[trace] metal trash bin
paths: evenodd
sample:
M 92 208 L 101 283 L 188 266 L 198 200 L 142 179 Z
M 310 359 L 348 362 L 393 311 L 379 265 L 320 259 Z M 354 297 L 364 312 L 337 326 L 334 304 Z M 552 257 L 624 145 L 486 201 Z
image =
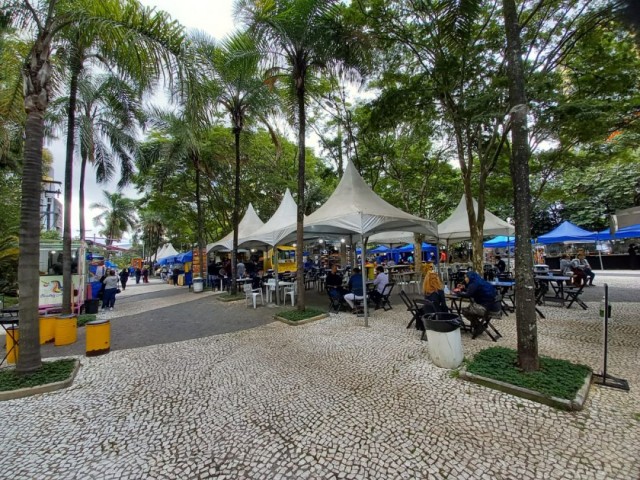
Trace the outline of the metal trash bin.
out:
M 457 314 L 449 313 L 435 313 L 423 317 L 429 346 L 429 352 L 432 360 L 435 365 L 442 368 L 453 369 L 457 368 L 462 362 L 464 357 L 460 329 L 462 322 L 460 318 Z
M 193 290 L 194 293 L 199 293 L 203 292 L 204 286 L 204 280 L 201 278 L 193 278 L 192 282 Z
M 99 307 L 100 301 L 97 297 L 93 299 L 89 299 L 85 301 L 85 313 L 88 314 L 97 314 L 99 310 Z

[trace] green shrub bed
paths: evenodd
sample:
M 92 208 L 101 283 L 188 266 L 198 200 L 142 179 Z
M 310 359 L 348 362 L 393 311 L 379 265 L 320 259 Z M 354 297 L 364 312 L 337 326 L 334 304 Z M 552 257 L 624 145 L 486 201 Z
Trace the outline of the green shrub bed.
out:
M 311 308 L 308 308 L 303 311 L 295 310 L 289 310 L 278 313 L 277 315 L 288 320 L 293 322 L 305 320 L 313 317 L 321 315 L 326 313 L 325 311 Z
M 77 326 L 80 327 L 85 325 L 89 322 L 96 320 L 96 314 L 82 314 L 78 316 L 77 322 Z
M 18 374 L 13 368 L 0 370 L 0 391 L 9 391 L 33 387 L 66 380 L 71 376 L 74 370 L 76 361 L 73 359 L 64 359 L 50 362 L 43 362 L 41 368 L 33 373 L 25 374 Z
M 223 293 L 223 294 L 216 296 L 219 301 L 227 302 L 231 302 L 236 301 L 243 300 L 247 297 L 243 294 L 239 293 L 235 295 L 232 295 L 228 293 Z
M 545 396 L 561 398 L 570 400 L 574 399 L 579 389 L 583 386 L 586 377 L 592 370 L 584 365 L 574 364 L 569 361 L 540 356 L 540 369 L 535 372 L 524 372 L 517 367 L 517 351 L 502 347 L 491 347 L 478 353 L 467 366 L 466 370 L 470 373 L 500 381 L 513 385 L 536 391 Z

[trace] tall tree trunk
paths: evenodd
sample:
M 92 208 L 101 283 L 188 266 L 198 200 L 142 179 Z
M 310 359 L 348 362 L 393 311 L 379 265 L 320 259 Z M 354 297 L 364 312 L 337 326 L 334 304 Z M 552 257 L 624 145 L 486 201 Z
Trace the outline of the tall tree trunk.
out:
M 20 373 L 27 373 L 39 369 L 41 365 L 41 356 L 39 340 L 39 320 L 38 313 L 39 291 L 40 206 L 42 174 L 42 153 L 44 134 L 44 115 L 49 102 L 51 71 L 49 63 L 50 44 L 42 39 L 49 36 L 48 31 L 41 31 L 23 71 L 24 83 L 26 88 L 24 103 L 27 116 L 25 128 L 25 144 L 21 199 L 21 214 L 19 234 L 19 259 L 18 280 L 20 292 L 20 349 L 16 369 Z
M 233 229 L 233 240 L 231 264 L 232 277 L 231 286 L 231 294 L 234 295 L 237 293 L 237 276 L 236 271 L 239 229 L 239 215 L 240 193 L 240 137 L 241 129 L 237 126 L 234 127 L 235 149 L 235 171 L 234 194 L 234 205 L 232 217 Z
M 73 286 L 71 268 L 72 259 L 71 254 L 72 232 L 71 226 L 72 198 L 73 160 L 75 140 L 75 126 L 78 82 L 81 66 L 80 58 L 74 55 L 71 71 L 70 88 L 68 110 L 66 151 L 65 168 L 63 242 L 63 285 L 62 314 L 70 314 L 72 310 L 72 300 Z
M 204 280 L 204 264 L 205 258 L 201 255 L 204 248 L 204 212 L 202 207 L 200 183 L 200 167 L 199 162 L 196 165 L 196 200 L 198 223 L 197 233 L 198 241 L 199 270 L 200 278 Z M 157 252 L 159 245 L 159 236 L 156 242 L 156 247 L 154 251 Z
M 298 119 L 299 123 L 298 136 L 298 183 L 297 214 L 296 255 L 297 309 L 301 311 L 305 311 L 304 268 L 303 256 L 304 246 L 304 230 L 305 193 L 304 191 L 305 185 L 306 147 L 305 138 L 306 134 L 305 93 L 304 78 L 298 79 L 299 85 L 297 89 L 298 111 Z
M 79 183 L 79 219 L 80 237 L 81 241 L 84 241 L 86 237 L 85 225 L 84 206 L 84 202 L 85 198 L 84 191 L 86 171 L 87 160 L 88 160 L 86 151 L 81 154 L 81 163 Z
M 527 102 L 525 90 L 525 81 L 522 62 L 520 34 L 515 0 L 503 0 L 503 11 L 507 41 L 507 72 L 509 84 L 512 130 L 512 154 L 510 168 L 514 192 L 515 233 L 516 237 L 515 256 L 515 291 L 517 308 L 516 313 L 518 357 L 519 366 L 525 371 L 536 371 L 539 366 L 533 271 L 533 262 L 530 241 L 530 204 L 529 161 L 530 153 L 527 122 Z

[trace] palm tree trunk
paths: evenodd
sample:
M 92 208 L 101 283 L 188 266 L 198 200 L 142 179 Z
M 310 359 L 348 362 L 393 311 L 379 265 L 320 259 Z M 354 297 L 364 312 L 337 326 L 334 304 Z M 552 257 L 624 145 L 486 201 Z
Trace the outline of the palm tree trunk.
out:
M 75 140 L 75 126 L 78 80 L 80 69 L 80 60 L 75 56 L 71 68 L 70 91 L 69 96 L 65 170 L 64 205 L 63 244 L 63 285 L 62 314 L 70 314 L 72 309 L 72 297 L 73 287 L 71 269 L 72 260 L 71 255 L 72 232 L 71 225 L 72 197 L 73 163 L 73 159 Z
M 303 230 L 304 226 L 305 196 L 304 190 L 305 186 L 306 147 L 305 140 L 306 129 L 305 98 L 305 93 L 304 78 L 300 78 L 297 90 L 299 131 L 298 129 L 298 186 L 297 209 L 296 261 L 297 280 L 297 308 L 300 312 L 305 310 L 304 269 L 303 257 L 304 245 L 304 234 Z
M 199 163 L 196 166 L 196 177 L 195 181 L 196 185 L 196 202 L 198 222 L 197 234 L 198 240 L 198 254 L 200 262 L 199 265 L 199 270 L 200 278 L 204 280 L 204 259 L 201 254 L 204 248 L 204 215 L 201 198 L 200 179 L 200 168 Z M 157 238 L 155 251 L 157 252 L 159 240 L 159 235 Z
M 507 73 L 509 84 L 512 130 L 512 156 L 510 166 L 512 180 L 514 188 L 514 204 L 516 244 L 515 249 L 516 280 L 515 289 L 517 309 L 516 314 L 518 357 L 519 366 L 525 371 L 538 371 L 539 365 L 533 270 L 533 262 L 530 243 L 530 204 L 529 161 L 530 154 L 527 121 L 527 102 L 525 90 L 525 81 L 522 63 L 520 33 L 516 5 L 514 0 L 503 0 L 503 11 L 507 41 Z
M 39 340 L 39 322 L 38 313 L 39 291 L 40 207 L 42 170 L 42 152 L 44 133 L 44 110 L 47 105 L 37 105 L 43 101 L 36 92 L 24 100 L 28 110 L 25 131 L 26 135 L 22 185 L 21 214 L 19 238 L 20 255 L 19 259 L 18 280 L 20 292 L 20 350 L 16 370 L 22 373 L 33 372 L 41 367 L 41 356 Z M 35 108 L 29 109 L 29 103 Z
M 88 158 L 86 153 L 81 154 L 81 164 L 79 184 L 79 216 L 80 238 L 84 242 L 86 234 L 85 229 L 84 204 L 84 187 L 85 183 L 86 167 Z
M 234 295 L 237 293 L 237 285 L 236 270 L 238 243 L 239 227 L 239 216 L 240 194 L 240 137 L 241 129 L 237 126 L 234 127 L 235 147 L 235 173 L 234 196 L 234 205 L 232 223 L 233 221 L 233 244 L 231 266 L 232 275 L 231 290 L 231 294 Z

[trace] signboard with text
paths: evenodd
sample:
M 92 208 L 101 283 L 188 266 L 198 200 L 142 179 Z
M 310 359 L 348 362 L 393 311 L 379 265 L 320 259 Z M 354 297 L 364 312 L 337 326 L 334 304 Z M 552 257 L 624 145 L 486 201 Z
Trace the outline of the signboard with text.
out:
M 200 267 L 201 263 L 204 263 L 204 267 L 206 272 L 206 250 L 193 249 L 193 260 L 191 269 L 194 277 L 200 277 Z

